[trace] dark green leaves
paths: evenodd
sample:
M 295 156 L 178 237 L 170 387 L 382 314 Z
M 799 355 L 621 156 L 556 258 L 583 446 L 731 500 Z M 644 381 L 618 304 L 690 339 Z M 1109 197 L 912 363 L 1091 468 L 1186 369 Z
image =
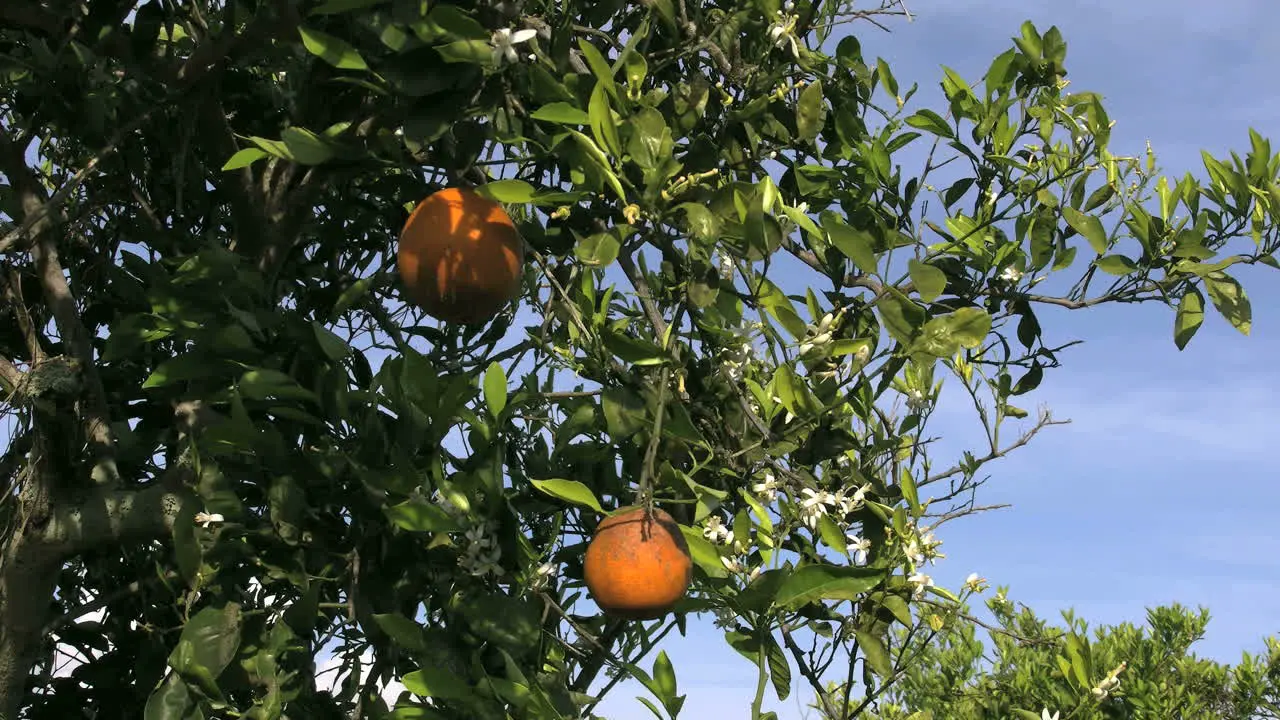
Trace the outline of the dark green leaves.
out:
M 385 508 L 385 513 L 390 520 L 399 527 L 410 532 L 446 532 L 460 529 L 457 522 L 439 505 L 423 500 L 413 499 Z
M 204 693 L 212 697 L 222 696 L 217 683 L 218 678 L 234 658 L 240 644 L 241 608 L 238 603 L 229 603 L 220 607 L 206 607 L 187 621 L 177 645 L 169 657 L 169 665 L 185 679 L 199 686 Z
M 813 602 L 824 600 L 858 600 L 862 594 L 876 587 L 885 576 L 885 570 L 866 567 L 848 567 L 821 565 L 807 565 L 796 570 L 782 582 L 775 598 L 775 605 L 786 608 L 794 608 Z

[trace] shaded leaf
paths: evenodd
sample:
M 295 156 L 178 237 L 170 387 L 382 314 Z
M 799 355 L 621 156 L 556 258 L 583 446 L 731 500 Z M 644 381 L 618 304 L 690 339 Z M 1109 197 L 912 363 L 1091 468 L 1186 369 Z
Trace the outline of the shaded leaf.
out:
M 368 66 L 356 49 L 343 40 L 318 30 L 303 27 L 299 27 L 298 31 L 304 45 L 309 52 L 335 67 L 341 69 L 367 70 Z

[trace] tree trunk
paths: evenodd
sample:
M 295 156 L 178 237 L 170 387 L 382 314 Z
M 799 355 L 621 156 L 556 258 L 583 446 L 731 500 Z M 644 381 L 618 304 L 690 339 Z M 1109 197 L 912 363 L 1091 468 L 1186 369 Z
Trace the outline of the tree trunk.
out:
M 16 720 L 25 696 L 25 686 L 33 666 L 40 656 L 44 627 L 49 619 L 50 607 L 62 559 L 46 545 L 38 533 L 34 536 L 25 528 L 19 528 L 8 545 L 0 562 L 0 720 Z

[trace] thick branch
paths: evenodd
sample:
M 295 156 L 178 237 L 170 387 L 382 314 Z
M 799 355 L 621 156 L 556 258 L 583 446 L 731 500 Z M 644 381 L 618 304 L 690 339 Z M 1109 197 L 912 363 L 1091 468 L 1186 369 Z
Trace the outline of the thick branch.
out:
M 96 490 L 81 502 L 60 504 L 52 508 L 49 520 L 44 526 L 38 542 L 52 549 L 61 557 L 70 557 L 94 548 L 109 546 L 129 545 L 170 535 L 174 524 L 184 510 L 197 501 L 193 494 L 162 481 L 140 490 L 124 491 Z
M 109 423 L 105 391 L 95 367 L 91 338 L 81 319 L 58 255 L 53 222 L 49 209 L 53 204 L 46 195 L 39 180 L 26 164 L 22 147 L 13 143 L 6 134 L 0 132 L 0 166 L 19 196 L 24 215 L 28 221 L 35 241 L 31 251 L 47 304 L 51 308 L 62 341 L 79 364 L 85 387 L 85 401 L 81 419 L 84 425 L 85 438 L 91 449 L 94 460 L 93 476 L 96 481 L 110 484 L 118 481 L 114 460 L 114 438 Z

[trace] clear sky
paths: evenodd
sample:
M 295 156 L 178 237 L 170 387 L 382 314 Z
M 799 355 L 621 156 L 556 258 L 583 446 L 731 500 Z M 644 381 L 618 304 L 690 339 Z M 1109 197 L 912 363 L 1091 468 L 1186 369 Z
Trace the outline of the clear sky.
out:
M 1280 346 L 1280 274 L 1268 267 L 1237 273 L 1254 303 L 1253 337 L 1244 338 L 1210 310 L 1199 334 L 1183 353 L 1172 344 L 1172 311 L 1160 306 L 1041 312 L 1047 335 L 1063 340 L 1084 339 L 1020 406 L 1046 405 L 1073 424 L 1048 429 L 1019 453 L 987 467 L 992 477 L 978 497 L 983 504 L 1010 502 L 1013 508 L 950 524 L 938 534 L 947 555 L 934 574 L 940 583 L 955 588 L 972 570 L 1010 587 L 1010 597 L 1051 618 L 1071 606 L 1092 624 L 1143 620 L 1145 606 L 1175 602 L 1208 606 L 1214 618 L 1198 653 L 1227 662 L 1261 648 L 1261 637 L 1277 632 L 1280 529 L 1274 519 L 1280 503 L 1269 425 L 1280 406 L 1270 359 Z M 1055 23 L 1066 36 L 1071 90 L 1099 92 L 1115 125 L 1111 148 L 1118 154 L 1140 154 L 1150 139 L 1165 174 L 1204 173 L 1198 152 L 1247 151 L 1250 126 L 1280 143 L 1280 100 L 1271 91 L 1280 48 L 1269 35 L 1280 23 L 1280 5 L 1273 0 L 1235 0 L 1211 5 L 1183 0 L 913 0 L 914 22 L 892 21 L 888 34 L 865 25 L 853 26 L 868 59 L 885 57 L 902 87 L 922 86 L 909 107 L 941 108 L 941 64 L 974 82 L 1029 18 L 1043 31 Z M 688 638 L 670 637 L 664 644 L 688 698 L 681 717 L 746 718 L 754 689 L 754 667 L 725 644 L 709 618 L 691 624 Z M 936 462 L 969 445 L 976 427 L 961 403 L 946 393 L 930 428 L 945 437 Z M 615 689 L 597 711 L 613 720 L 653 717 L 635 698 L 644 689 L 628 682 Z M 770 695 L 765 704 L 784 720 L 804 719 L 810 694 L 799 686 L 785 703 Z

